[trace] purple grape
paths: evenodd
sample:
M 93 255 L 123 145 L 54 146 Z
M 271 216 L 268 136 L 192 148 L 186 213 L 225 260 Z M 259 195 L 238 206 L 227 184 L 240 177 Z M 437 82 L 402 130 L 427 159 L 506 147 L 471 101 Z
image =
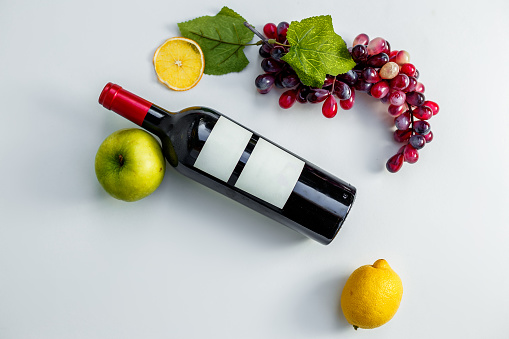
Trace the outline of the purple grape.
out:
M 296 98 L 299 103 L 307 103 L 307 97 L 310 91 L 310 88 L 307 86 L 302 86 L 299 86 L 297 90 L 297 98 Z
M 389 63 L 389 56 L 385 53 L 378 53 L 380 54 L 376 54 L 368 58 L 367 63 L 367 65 L 375 68 L 379 68 L 386 64 L 388 61 Z
M 284 21 L 282 22 L 280 22 L 277 26 L 277 31 L 278 39 L 277 37 L 278 42 L 283 43 L 285 42 L 287 33 L 289 27 L 289 23 Z
M 358 78 L 358 73 L 353 70 L 349 70 L 348 72 L 341 74 L 337 75 L 337 79 L 342 81 L 351 86 L 352 86 L 357 82 Z
M 292 88 L 296 86 L 300 83 L 300 79 L 298 77 L 295 73 L 288 73 L 282 75 L 281 78 L 281 83 L 284 88 Z
M 409 112 L 406 112 L 402 114 L 395 118 L 394 122 L 397 129 L 400 130 L 407 130 L 410 126 L 411 122 L 411 118 Z
M 265 94 L 269 92 L 273 87 L 274 86 L 275 78 L 273 75 L 269 74 L 260 74 L 255 80 L 255 85 L 257 89 L 261 94 Z
M 358 80 L 353 87 L 358 91 L 365 92 L 370 94 L 371 87 L 374 85 L 371 83 L 369 83 L 363 80 Z
M 418 150 L 423 148 L 425 146 L 426 142 L 425 138 L 423 135 L 417 134 L 415 134 L 410 137 L 409 142 L 414 148 Z
M 380 81 L 381 79 L 378 72 L 375 68 L 371 67 L 366 67 L 362 72 L 362 76 L 364 80 L 366 82 L 374 84 Z
M 390 82 L 390 87 L 393 89 L 400 90 L 404 90 L 409 85 L 410 81 L 409 77 L 405 74 L 399 73 L 401 74 L 396 75 Z
M 412 76 L 410 76 L 409 79 L 409 83 L 407 87 L 405 89 L 406 92 L 411 92 L 415 91 L 418 82 L 416 78 Z
M 367 46 L 359 44 L 352 48 L 351 55 L 353 59 L 356 63 L 360 63 L 362 64 L 366 62 L 368 57 L 368 53 Z
M 430 125 L 428 122 L 419 120 L 421 121 L 418 121 L 414 122 L 413 127 L 415 132 L 421 135 L 425 135 L 429 133 L 430 131 Z
M 268 58 L 271 56 L 270 53 L 272 46 L 267 43 L 263 43 L 259 49 L 259 55 L 264 58 Z
M 318 103 L 323 101 L 327 98 L 330 93 L 328 90 L 324 89 L 311 89 L 308 95 L 307 96 L 307 100 L 311 103 Z
M 271 57 L 275 60 L 279 60 L 278 61 L 286 54 L 286 51 L 284 47 L 282 46 L 275 46 L 271 49 L 270 53 Z
M 327 75 L 323 84 L 322 87 L 323 88 L 331 87 L 334 82 L 336 77 L 329 75 Z
M 284 65 L 280 62 L 272 58 L 266 58 L 262 60 L 261 65 L 262 69 L 266 72 L 269 73 L 276 73 L 282 70 L 283 66 Z
M 341 100 L 346 100 L 350 98 L 351 94 L 351 90 L 350 86 L 345 83 L 341 81 L 336 80 L 334 84 L 334 94 Z
M 424 103 L 425 99 L 425 98 L 424 94 L 417 92 L 413 91 L 415 92 L 410 92 L 406 93 L 406 102 L 413 106 L 420 106 Z

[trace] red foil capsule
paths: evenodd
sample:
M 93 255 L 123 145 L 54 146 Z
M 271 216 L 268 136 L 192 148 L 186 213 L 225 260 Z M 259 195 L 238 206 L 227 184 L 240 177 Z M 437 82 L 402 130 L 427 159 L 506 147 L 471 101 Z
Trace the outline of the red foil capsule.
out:
M 99 103 L 108 109 L 130 120 L 140 126 L 141 126 L 149 109 L 153 105 L 150 102 L 127 91 L 123 90 L 121 86 L 109 82 L 104 88 L 99 97 Z

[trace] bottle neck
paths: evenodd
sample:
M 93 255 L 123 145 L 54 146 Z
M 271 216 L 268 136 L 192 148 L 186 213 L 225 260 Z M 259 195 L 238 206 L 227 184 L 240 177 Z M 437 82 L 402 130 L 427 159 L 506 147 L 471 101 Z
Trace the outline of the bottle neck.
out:
M 118 114 L 140 126 L 152 132 L 158 132 L 161 130 L 162 120 L 170 116 L 170 112 L 167 111 L 136 95 L 130 92 L 125 90 L 120 86 L 109 82 L 104 88 L 99 98 L 99 103 L 108 109 L 113 111 Z

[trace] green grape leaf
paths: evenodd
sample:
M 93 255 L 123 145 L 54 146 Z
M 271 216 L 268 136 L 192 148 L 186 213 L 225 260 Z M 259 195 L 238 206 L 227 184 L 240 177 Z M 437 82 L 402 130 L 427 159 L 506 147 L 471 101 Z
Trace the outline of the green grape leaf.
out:
M 245 46 L 253 39 L 254 33 L 244 26 L 245 19 L 236 12 L 225 6 L 221 10 L 216 16 L 202 16 L 186 22 L 178 23 L 178 26 L 182 35 L 197 42 L 200 46 L 204 54 L 205 60 L 205 66 L 204 73 L 212 75 L 221 75 L 233 72 L 239 72 L 245 68 L 249 62 L 243 51 Z
M 287 54 L 282 59 L 292 66 L 303 84 L 314 87 L 322 87 L 327 74 L 335 76 L 346 72 L 354 67 L 355 63 L 352 58 L 345 43 L 341 37 L 333 31 L 332 17 L 327 15 L 308 18 L 298 22 L 293 20 L 288 29 L 287 36 L 288 42 L 291 46 Z

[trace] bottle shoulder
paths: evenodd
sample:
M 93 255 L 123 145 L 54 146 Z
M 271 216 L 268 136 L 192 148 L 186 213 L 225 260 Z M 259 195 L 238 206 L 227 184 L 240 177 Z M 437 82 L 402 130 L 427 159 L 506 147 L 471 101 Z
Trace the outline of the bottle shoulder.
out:
M 222 115 L 214 110 L 202 107 L 189 107 L 175 114 L 169 135 L 171 141 L 178 159 L 179 164 L 187 166 L 193 166 L 199 154 L 217 121 Z

